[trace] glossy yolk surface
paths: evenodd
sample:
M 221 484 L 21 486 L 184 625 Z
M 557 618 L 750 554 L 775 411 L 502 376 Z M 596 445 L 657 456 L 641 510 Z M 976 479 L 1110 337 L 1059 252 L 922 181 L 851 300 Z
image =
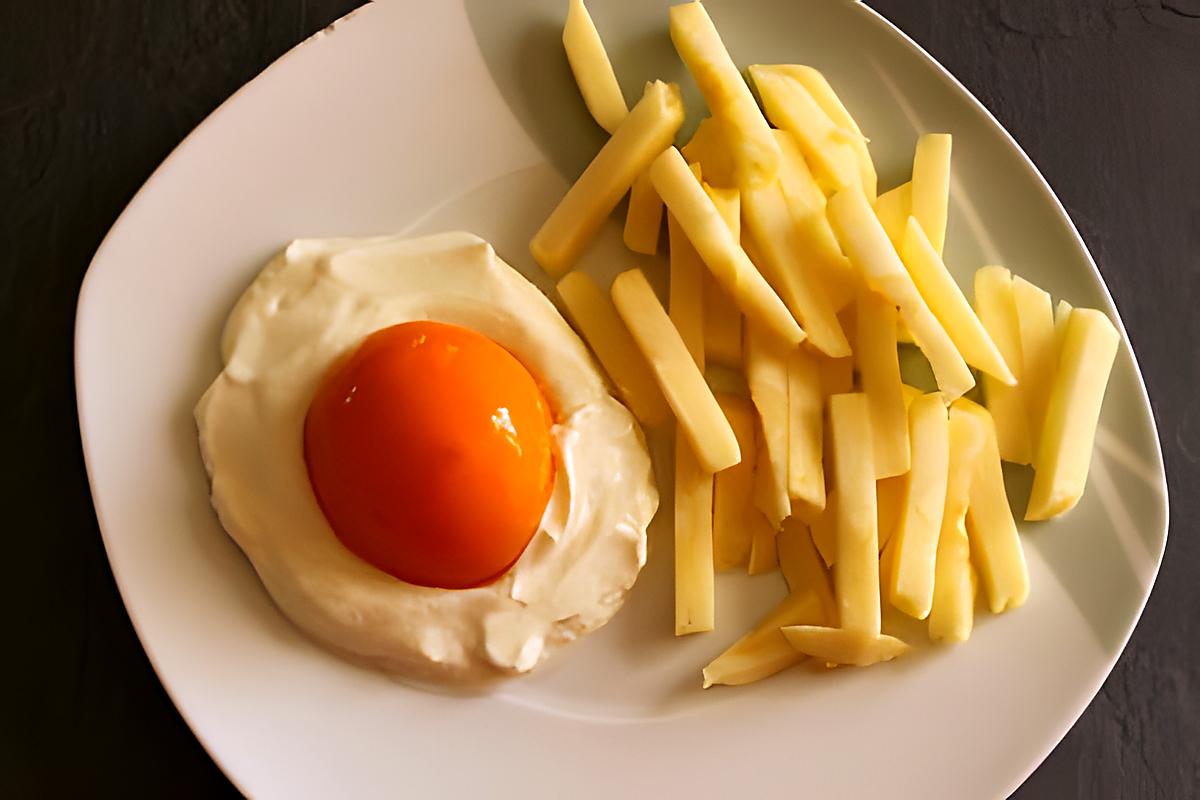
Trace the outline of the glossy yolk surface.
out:
M 347 548 L 379 569 L 409 583 L 455 590 L 489 583 L 504 574 L 520 556 L 538 526 L 552 490 L 554 474 L 549 408 L 534 378 L 511 353 L 474 331 L 443 323 L 420 321 L 401 324 L 372 333 L 351 355 L 333 367 L 320 384 L 305 419 L 304 450 L 310 479 L 320 505 L 337 536 Z

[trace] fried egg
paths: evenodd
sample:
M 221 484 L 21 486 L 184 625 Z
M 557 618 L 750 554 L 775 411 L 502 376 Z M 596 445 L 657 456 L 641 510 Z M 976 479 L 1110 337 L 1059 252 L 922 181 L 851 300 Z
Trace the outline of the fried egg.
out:
M 226 531 L 243 550 L 277 605 L 303 631 L 335 652 L 412 680 L 467 684 L 530 671 L 562 645 L 606 623 L 619 608 L 646 560 L 646 527 L 659 505 L 649 455 L 635 419 L 612 395 L 585 347 L 546 297 L 473 234 L 451 233 L 413 239 L 396 237 L 295 241 L 267 265 L 237 303 L 222 334 L 223 368 L 194 411 L 214 506 Z

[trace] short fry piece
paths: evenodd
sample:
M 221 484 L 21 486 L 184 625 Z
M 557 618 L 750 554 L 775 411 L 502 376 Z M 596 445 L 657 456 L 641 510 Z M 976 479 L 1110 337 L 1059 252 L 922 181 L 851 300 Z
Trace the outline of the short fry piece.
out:
M 747 317 L 758 319 L 786 342 L 797 344 L 804 340 L 805 334 L 786 307 L 759 272 L 723 221 L 720 212 L 691 172 L 679 151 L 672 147 L 661 154 L 651 166 L 651 176 L 655 187 L 710 271 Z
M 713 514 L 713 552 L 714 568 L 719 571 L 730 569 L 746 563 L 749 556 L 752 537 L 751 515 L 757 513 L 753 503 L 753 491 L 756 454 L 755 434 L 757 419 L 753 406 L 745 398 L 728 394 L 718 394 L 717 400 L 735 433 L 742 456 L 740 463 L 714 475 Z
M 850 629 L 807 625 L 797 625 L 780 628 L 789 644 L 799 652 L 831 666 L 849 665 L 863 667 L 892 660 L 906 652 L 910 648 L 904 641 L 882 633 L 872 634 Z
M 1121 339 L 1117 330 L 1105 314 L 1093 309 L 1076 308 L 1070 312 L 1066 325 L 1058 366 L 1050 396 L 1042 437 L 1034 464 L 1035 474 L 1025 520 L 1042 520 L 1065 512 L 1077 503 L 1085 488 L 1098 421 L 1107 384 Z
M 949 401 L 963 395 L 974 386 L 974 378 L 959 352 L 920 294 L 863 194 L 856 190 L 844 190 L 830 199 L 828 209 L 830 221 L 838 238 L 851 261 L 865 277 L 868 285 L 898 307 L 917 344 L 929 361 L 941 390 Z
M 729 133 L 727 140 L 732 150 L 737 179 L 740 185 L 757 186 L 774 180 L 778 166 L 779 152 L 769 128 L 749 88 L 729 54 L 704 6 L 699 1 L 672 6 L 669 10 L 669 29 L 672 42 L 694 79 L 708 107 Z
M 833 470 L 838 493 L 836 508 L 836 561 L 834 565 L 835 590 L 841 628 L 874 636 L 880 632 L 881 618 L 879 584 L 876 494 L 871 422 L 867 400 L 863 394 L 843 394 L 830 397 L 830 436 L 833 447 Z
M 1002 355 L 915 217 L 909 217 L 905 225 L 905 231 L 900 252 L 903 262 L 919 292 L 948 334 L 965 361 L 1003 383 L 1013 385 L 1016 379 Z
M 552 277 L 559 277 L 571 267 L 635 180 L 672 141 L 683 120 L 684 110 L 678 86 L 658 81 L 648 84 L 644 95 L 602 148 L 532 239 L 530 249 L 535 260 Z
M 814 593 L 805 591 L 792 593 L 767 614 L 755 627 L 703 669 L 704 689 L 716 685 L 744 685 L 771 676 L 803 660 L 804 656 L 795 650 L 787 641 L 780 629 L 784 626 L 802 624 L 828 624 L 822 605 Z
M 617 310 L 652 369 L 667 401 L 681 425 L 703 468 L 711 474 L 740 462 L 740 454 L 735 436 L 691 354 L 640 270 L 635 269 L 619 274 L 612 284 L 612 297 Z
M 559 281 L 557 289 L 571 318 L 611 379 L 620 398 L 644 426 L 655 426 L 669 418 L 670 411 L 648 363 L 618 315 L 611 301 L 584 272 L 571 272 Z
M 1023 605 L 1029 593 L 1029 576 L 1022 545 L 1008 500 L 1005 488 L 994 423 L 986 409 L 964 398 L 959 401 L 962 409 L 976 418 L 983 429 L 983 438 L 970 486 L 966 525 L 970 545 L 971 559 L 981 578 L 992 614 Z
M 570 0 L 562 38 L 568 61 L 586 105 L 596 122 L 610 134 L 614 133 L 629 112 L 606 51 L 590 16 L 582 0 Z
M 912 216 L 916 217 L 938 255 L 943 254 L 948 212 L 952 136 L 945 133 L 928 133 L 922 135 L 918 140 L 914 157 L 912 175 Z
M 1022 384 L 1029 416 L 1029 431 L 1035 454 L 1040 438 L 1055 372 L 1058 352 L 1055 337 L 1054 315 L 1051 298 L 1048 293 L 1019 276 L 1012 276 L 1012 290 L 1017 316 L 1023 363 Z
M 907 221 L 912 213 L 912 184 L 910 180 L 891 190 L 880 195 L 877 199 L 874 207 L 876 215 L 895 248 L 899 251 L 902 246 Z
M 788 367 L 789 349 L 755 323 L 748 320 L 746 327 L 745 350 L 746 376 L 752 398 L 761 420 L 765 457 L 760 459 L 766 470 L 759 484 L 761 491 L 756 491 L 755 504 L 766 516 L 774 532 L 790 513 L 791 505 L 788 489 L 789 445 Z
M 790 426 L 788 441 L 788 493 L 791 499 L 801 501 L 812 509 L 822 509 L 825 503 L 825 488 L 823 458 L 823 414 L 824 398 L 821 391 L 820 375 L 816 357 L 801 348 L 791 350 L 788 362 L 788 419 Z
M 895 332 L 897 323 L 897 308 L 882 296 L 868 290 L 859 295 L 856 314 L 857 328 L 855 354 L 871 419 L 876 480 L 900 475 L 908 471 L 910 459 L 908 422 L 903 398 Z
M 623 240 L 627 247 L 634 252 L 649 255 L 656 254 L 661 231 L 663 212 L 663 203 L 654 188 L 647 173 L 642 173 L 634 182 L 631 189 L 625 224 L 623 231 Z
M 948 415 L 940 394 L 932 393 L 914 399 L 909 410 L 909 427 L 912 446 L 912 469 L 904 480 L 904 493 L 897 527 L 892 538 L 893 562 L 886 578 L 887 597 L 895 608 L 917 619 L 925 619 L 929 614 L 933 599 L 937 544 L 947 497 L 950 451 Z
M 977 271 L 975 277 L 975 306 L 979 318 L 1017 380 L 1024 382 L 1024 363 L 1019 331 L 1019 325 L 1010 272 L 1001 266 L 985 266 Z M 983 387 L 986 404 L 995 421 L 1001 458 L 1012 463 L 1029 464 L 1033 455 L 1032 438 L 1028 422 L 1029 417 L 1024 384 L 1007 385 L 985 373 L 983 377 Z

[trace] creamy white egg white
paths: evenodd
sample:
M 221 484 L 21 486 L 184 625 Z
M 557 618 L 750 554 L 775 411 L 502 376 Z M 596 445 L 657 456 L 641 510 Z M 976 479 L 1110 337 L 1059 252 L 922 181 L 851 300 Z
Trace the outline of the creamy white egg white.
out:
M 646 560 L 646 528 L 659 505 L 649 455 L 634 417 L 612 396 L 586 348 L 546 297 L 474 235 L 458 232 L 413 239 L 394 237 L 294 241 L 269 263 L 235 305 L 221 340 L 224 368 L 195 408 L 201 450 L 211 481 L 212 502 L 225 529 L 246 554 L 276 604 L 301 629 L 332 650 L 411 680 L 467 685 L 531 670 L 560 646 L 606 623 L 619 608 Z M 435 320 L 474 329 L 511 351 L 539 381 L 554 411 L 555 487 L 537 533 L 511 571 L 490 586 L 448 591 L 405 583 L 361 560 L 341 544 L 321 511 L 309 481 L 303 451 L 303 424 L 312 397 L 329 367 L 375 330 L 412 320 Z

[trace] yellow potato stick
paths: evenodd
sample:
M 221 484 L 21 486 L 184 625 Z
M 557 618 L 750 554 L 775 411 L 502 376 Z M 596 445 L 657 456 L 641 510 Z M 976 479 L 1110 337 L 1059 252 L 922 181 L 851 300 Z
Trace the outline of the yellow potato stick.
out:
M 743 685 L 766 678 L 800 662 L 805 657 L 790 646 L 780 629 L 788 625 L 829 624 L 820 601 L 812 592 L 791 593 L 758 622 L 755 627 L 703 669 L 704 689 L 716 685 Z
M 802 259 L 792 215 L 778 182 L 757 188 L 744 190 L 742 194 L 743 215 L 750 233 L 761 256 L 758 266 L 767 280 L 808 335 L 808 344 L 831 357 L 843 357 L 851 353 L 831 301 L 818 284 L 814 273 Z
M 874 292 L 864 291 L 859 295 L 856 314 L 857 326 L 855 355 L 871 419 L 876 480 L 901 475 L 909 470 L 909 432 L 902 391 L 897 346 L 895 337 L 897 313 L 891 302 Z
M 681 425 L 703 468 L 711 474 L 740 462 L 740 454 L 735 436 L 684 341 L 662 307 L 645 277 L 638 269 L 619 274 L 612 284 L 612 297 L 618 312 L 653 371 L 667 401 Z
M 661 231 L 663 212 L 663 203 L 654 188 L 647 173 L 641 173 L 634 182 L 631 189 L 623 235 L 624 244 L 634 252 L 649 255 L 656 254 Z
M 621 320 L 609 298 L 600 290 L 589 276 L 580 272 L 571 272 L 559 281 L 557 288 L 569 316 L 611 379 L 619 397 L 645 426 L 658 426 L 670 416 L 670 410 L 649 365 Z
M 978 317 L 1015 377 L 1020 381 L 1024 381 L 1024 364 L 1019 331 L 1019 326 L 1010 272 L 1000 266 L 986 266 L 976 271 L 974 285 L 976 310 Z M 983 377 L 983 392 L 987 407 L 995 421 L 1001 457 L 1005 461 L 1024 464 L 1030 463 L 1033 451 L 1024 384 L 1007 385 L 985 373 Z
M 711 362 L 739 370 L 743 363 L 742 332 L 743 325 L 742 316 L 736 305 L 711 274 L 706 272 L 704 283 L 704 342 L 706 356 Z
M 778 561 L 791 593 L 816 593 L 825 611 L 827 624 L 837 624 L 837 608 L 826 567 L 814 545 L 807 527 L 795 517 L 789 517 L 776 537 Z
M 874 206 L 875 213 L 886 233 L 896 249 L 900 250 L 903 242 L 906 224 L 911 215 L 912 183 L 910 181 L 878 196 Z
M 822 213 L 826 205 L 826 198 L 808 166 L 796 137 L 787 130 L 773 129 L 772 132 L 780 149 L 781 157 L 778 178 L 781 188 L 788 203 L 795 213 Z
M 903 263 L 921 295 L 945 330 L 965 361 L 1003 383 L 1013 386 L 1016 380 L 1007 363 L 939 255 L 935 250 L 915 217 L 909 217 L 905 225 L 905 231 L 900 251 Z
M 836 560 L 837 534 L 837 490 L 827 489 L 825 509 L 812 519 L 810 525 L 810 537 L 827 567 L 832 567 Z
M 854 135 L 845 137 L 854 150 L 863 180 L 864 190 L 869 200 L 875 197 L 877 181 L 876 170 L 867 146 L 867 140 L 858 124 L 846 108 L 823 74 L 812 67 L 801 65 L 777 65 L 776 69 L 782 71 L 800 82 L 826 114 L 841 130 Z
M 921 390 L 908 384 L 902 384 L 902 390 L 906 411 L 907 414 L 911 406 L 912 402 L 925 393 Z
M 1072 305 L 1067 300 L 1060 300 L 1055 308 L 1054 319 L 1054 333 L 1056 353 L 1055 358 L 1055 367 L 1056 371 L 1058 367 L 1058 359 L 1061 354 L 1063 341 L 1066 329 L 1066 324 L 1073 309 Z
M 755 323 L 747 321 L 745 341 L 745 366 L 747 383 L 761 422 L 765 452 L 759 458 L 764 464 L 755 496 L 755 503 L 770 521 L 773 532 L 790 513 L 791 504 L 788 489 L 789 447 L 788 364 L 790 349 Z
M 551 277 L 558 277 L 568 271 L 639 175 L 647 170 L 656 157 L 669 147 L 683 120 L 684 110 L 678 86 L 657 81 L 648 85 L 644 95 L 562 199 L 530 242 L 531 255 Z
M 715 187 L 706 180 L 701 183 L 705 191 L 716 207 L 719 213 L 735 240 L 740 240 L 741 234 L 741 207 L 740 192 L 735 188 L 731 187 L 725 188 Z
M 745 186 L 755 186 L 775 180 L 779 159 L 778 147 L 751 91 L 726 49 L 707 11 L 699 1 L 672 6 L 669 10 L 669 29 L 672 42 L 695 81 L 708 107 L 728 132 L 726 139 L 731 148 L 738 184 Z
M 838 493 L 836 520 L 836 560 L 833 566 L 835 590 L 841 628 L 874 636 L 879 633 L 881 621 L 876 502 L 871 420 L 866 396 L 858 393 L 837 395 L 830 398 L 830 436 L 833 452 L 833 470 Z
M 711 117 L 706 117 L 701 121 L 689 142 L 680 149 L 688 163 L 700 165 L 706 180 L 713 185 L 719 187 L 736 187 L 736 181 L 732 150 L 727 141 L 727 131 L 718 121 Z
M 747 572 L 751 576 L 758 575 L 775 570 L 778 565 L 776 539 L 776 530 L 766 518 L 759 512 L 755 511 L 751 515 L 749 520 L 752 531 L 752 539 Z
M 919 137 L 914 156 L 912 174 L 912 215 L 917 219 L 939 256 L 943 253 L 947 222 L 950 179 L 950 170 L 952 138 L 948 133 L 927 133 Z
M 749 556 L 753 530 L 748 521 L 756 511 L 753 504 L 754 473 L 756 457 L 755 433 L 757 418 L 754 408 L 746 398 L 728 394 L 717 394 L 717 400 L 735 433 L 743 457 L 740 463 L 714 475 L 713 516 L 713 557 L 715 570 L 726 570 L 745 564 Z
M 960 407 L 977 418 L 983 429 L 982 447 L 976 461 L 970 487 L 966 524 L 970 547 L 971 560 L 981 578 L 990 610 L 994 613 L 1021 606 L 1029 593 L 1029 576 L 1021 542 L 1006 493 L 994 424 L 986 409 L 963 398 Z
M 906 652 L 910 647 L 900 639 L 880 633 L 873 634 L 858 630 L 808 625 L 797 625 L 780 628 L 789 644 L 799 652 L 829 666 L 856 666 L 863 667 L 892 660 Z
M 713 543 L 713 476 L 698 460 L 680 425 L 676 430 L 674 511 L 675 581 L 675 636 L 714 630 L 715 617 Z
M 703 312 L 705 266 L 672 215 L 668 216 L 669 265 L 669 289 L 668 306 L 670 318 L 693 359 L 703 372 L 705 365 L 704 325 Z
M 908 473 L 877 480 L 876 491 L 878 522 L 879 548 L 881 553 L 885 550 L 900 520 L 908 478 Z
M 589 111 L 598 124 L 610 134 L 614 133 L 629 112 L 606 51 L 590 16 L 582 0 L 570 0 L 562 38 L 563 43 L 571 70 Z
M 1105 314 L 1094 309 L 1076 308 L 1068 315 L 1057 369 L 1050 395 L 1042 436 L 1033 465 L 1035 473 L 1025 520 L 1042 520 L 1065 512 L 1077 503 L 1085 488 L 1098 421 L 1107 384 L 1121 339 L 1119 333 Z
M 898 307 L 916 342 L 930 363 L 939 387 L 949 401 L 963 395 L 975 385 L 974 377 L 948 335 L 921 296 L 866 199 L 860 191 L 851 189 L 839 193 L 829 200 L 828 214 L 835 233 L 850 260 L 864 277 L 868 285 Z
M 874 186 L 868 186 L 861 173 L 855 151 L 845 135 L 814 99 L 801 83 L 767 65 L 751 65 L 749 72 L 762 100 L 768 118 L 775 127 L 790 132 L 796 137 L 807 162 L 812 166 L 814 175 L 827 193 L 839 191 L 848 186 L 856 186 L 864 192 L 870 191 L 874 200 Z
M 1049 293 L 1018 276 L 1012 276 L 1012 290 L 1017 316 L 1023 363 L 1022 383 L 1029 420 L 1030 437 L 1035 454 L 1040 437 L 1056 368 L 1057 352 L 1053 306 Z
M 656 159 L 651 167 L 651 175 L 655 188 L 713 275 L 747 317 L 757 319 L 785 341 L 795 345 L 804 340 L 805 334 L 786 307 L 759 272 L 723 221 L 720 212 L 691 172 L 678 150 L 670 147 Z
M 970 546 L 964 525 L 975 464 L 983 447 L 984 430 L 976 417 L 964 409 L 961 401 L 956 401 L 949 409 L 949 462 L 946 494 L 937 546 L 933 598 L 928 617 L 928 634 L 933 641 L 966 641 L 972 632 L 976 579 L 970 563 Z
M 889 546 L 893 559 L 886 591 L 889 602 L 900 611 L 917 619 L 925 619 L 929 614 L 933 599 L 937 546 L 947 497 L 950 451 L 948 415 L 940 394 L 932 393 L 914 399 L 909 410 L 909 426 L 912 449 L 912 468 L 904 480 L 899 518 Z
M 788 441 L 788 493 L 791 499 L 800 501 L 812 509 L 824 508 L 825 490 L 823 456 L 823 415 L 824 397 L 821 391 L 820 375 L 816 357 L 802 348 L 796 348 L 791 351 L 788 361 L 788 419 L 790 427 Z

